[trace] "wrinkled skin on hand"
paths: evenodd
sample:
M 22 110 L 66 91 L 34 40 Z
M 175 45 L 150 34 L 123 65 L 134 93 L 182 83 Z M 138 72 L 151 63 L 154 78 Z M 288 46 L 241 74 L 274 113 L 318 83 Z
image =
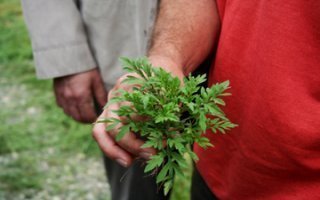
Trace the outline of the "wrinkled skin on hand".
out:
M 56 78 L 54 80 L 54 90 L 57 104 L 61 107 L 66 114 L 71 117 L 75 120 L 82 123 L 90 123 L 94 122 L 97 116 L 95 109 L 94 101 L 96 101 L 102 108 L 107 101 L 107 92 L 104 86 L 102 79 L 98 70 L 94 69 L 92 70 L 67 76 Z
M 140 148 L 145 142 L 139 138 L 132 132 L 125 135 L 120 141 L 116 141 L 115 138 L 123 124 L 120 124 L 116 127 L 110 131 L 105 130 L 107 125 L 104 123 L 96 123 L 93 128 L 93 136 L 102 150 L 106 156 L 117 161 L 120 164 L 125 167 L 130 166 L 135 158 L 140 158 L 149 159 L 152 154 L 153 156 L 156 152 L 155 149 L 149 148 Z M 149 57 L 149 61 L 155 66 L 160 66 L 174 75 L 182 79 L 184 75 L 181 69 L 177 67 L 177 63 L 169 59 L 161 57 Z M 120 103 L 114 103 L 107 107 L 99 117 L 99 119 L 109 118 L 113 117 L 114 118 L 121 119 L 112 110 L 118 110 L 125 102 Z M 122 82 L 128 74 L 126 74 L 119 79 L 113 88 L 107 96 L 110 101 L 117 93 L 113 92 L 119 89 L 130 91 L 133 86 L 122 83 Z

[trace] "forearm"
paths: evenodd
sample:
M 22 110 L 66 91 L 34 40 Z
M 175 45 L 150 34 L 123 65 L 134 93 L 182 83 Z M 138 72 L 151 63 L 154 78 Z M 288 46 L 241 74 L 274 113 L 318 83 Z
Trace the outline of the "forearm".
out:
M 189 0 L 161 0 L 160 9 L 152 38 L 152 43 L 148 55 L 150 57 L 161 57 L 173 61 L 174 64 L 186 75 L 194 70 L 207 56 L 210 52 L 218 36 L 220 28 L 220 21 L 215 1 L 213 0 L 199 0 L 195 1 Z

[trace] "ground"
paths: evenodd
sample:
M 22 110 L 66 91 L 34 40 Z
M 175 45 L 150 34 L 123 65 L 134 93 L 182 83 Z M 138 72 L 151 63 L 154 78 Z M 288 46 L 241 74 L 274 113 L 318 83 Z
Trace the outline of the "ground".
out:
M 0 0 L 0 121 L 0 200 L 52 199 L 56 200 L 63 199 L 96 199 L 100 200 L 110 199 L 109 188 L 104 173 L 100 151 L 91 137 L 91 125 L 80 125 L 69 118 L 56 106 L 52 90 L 52 82 L 48 80 L 36 80 L 35 75 L 30 44 L 23 19 L 19 0 Z M 171 200 L 185 200 L 189 198 L 190 170 L 186 170 L 186 179 L 177 178 Z

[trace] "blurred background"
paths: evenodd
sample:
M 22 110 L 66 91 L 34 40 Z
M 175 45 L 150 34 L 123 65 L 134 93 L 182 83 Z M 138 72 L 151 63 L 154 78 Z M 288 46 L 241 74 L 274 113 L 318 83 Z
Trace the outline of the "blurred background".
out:
M 64 199 L 93 199 L 110 200 L 109 189 L 104 173 L 100 151 L 91 137 L 91 125 L 80 125 L 64 115 L 63 111 L 56 106 L 53 94 L 51 81 L 35 79 L 30 42 L 23 18 L 19 0 L 0 0 L 0 121 L 0 200 L 41 199 L 51 199 L 55 200 Z M 189 200 L 190 170 L 185 172 L 185 179 L 177 179 L 174 188 L 171 200 Z

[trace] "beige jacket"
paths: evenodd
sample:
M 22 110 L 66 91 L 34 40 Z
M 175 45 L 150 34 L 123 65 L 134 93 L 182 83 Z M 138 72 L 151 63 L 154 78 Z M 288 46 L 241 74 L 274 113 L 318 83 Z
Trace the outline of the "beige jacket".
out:
M 99 68 L 106 86 L 110 88 L 118 77 L 122 75 L 122 71 L 117 57 L 122 56 L 137 57 L 145 54 L 148 41 L 154 21 L 157 9 L 157 0 L 22 0 L 23 9 L 32 44 L 37 76 L 42 79 L 58 77 L 86 71 L 97 67 Z

